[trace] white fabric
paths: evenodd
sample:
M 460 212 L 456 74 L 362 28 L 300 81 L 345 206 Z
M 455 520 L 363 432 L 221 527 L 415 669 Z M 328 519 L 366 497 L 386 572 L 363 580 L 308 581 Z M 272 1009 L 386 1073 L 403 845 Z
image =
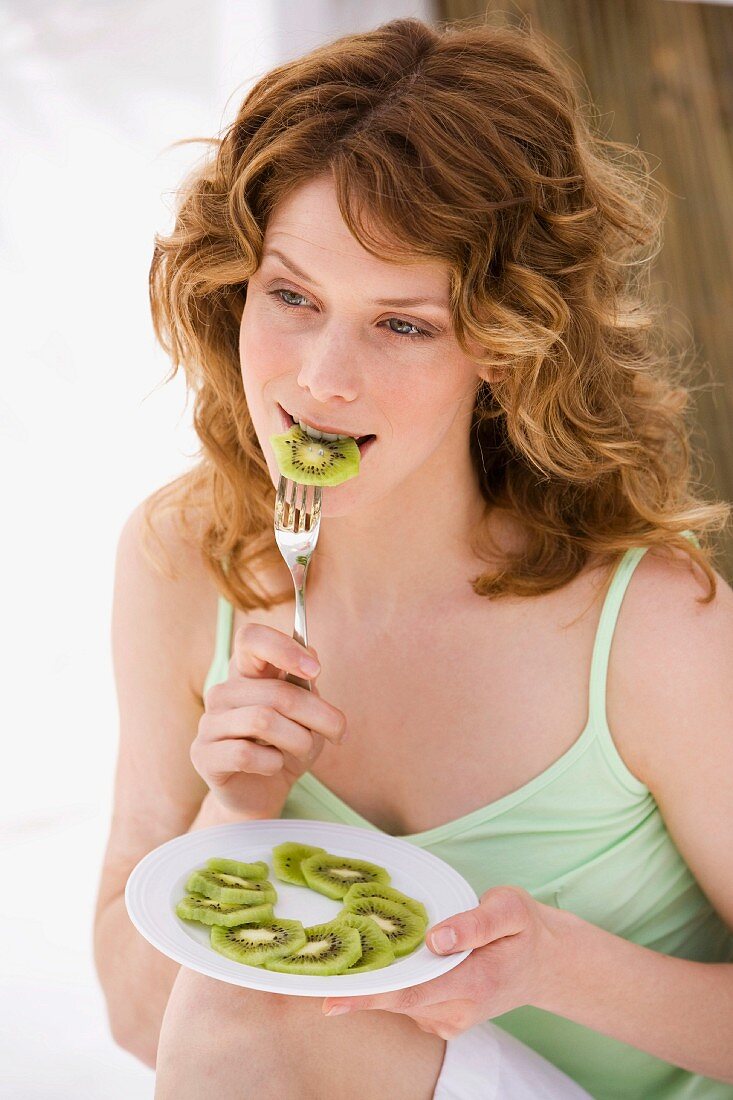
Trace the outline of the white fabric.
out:
M 530 1048 L 488 1020 L 471 1028 L 447 1042 L 444 1060 L 434 1093 L 434 1100 L 589 1100 L 589 1094 L 560 1070 Z

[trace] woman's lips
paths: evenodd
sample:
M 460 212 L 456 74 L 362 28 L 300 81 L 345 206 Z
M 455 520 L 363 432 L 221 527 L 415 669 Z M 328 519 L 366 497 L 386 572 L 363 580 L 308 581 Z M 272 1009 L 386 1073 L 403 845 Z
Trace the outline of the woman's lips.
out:
M 363 438 L 362 442 L 356 442 L 362 458 L 366 452 L 376 440 L 376 435 L 370 435 Z M 283 427 L 286 431 L 293 426 L 294 422 L 292 418 L 278 403 L 277 406 Z

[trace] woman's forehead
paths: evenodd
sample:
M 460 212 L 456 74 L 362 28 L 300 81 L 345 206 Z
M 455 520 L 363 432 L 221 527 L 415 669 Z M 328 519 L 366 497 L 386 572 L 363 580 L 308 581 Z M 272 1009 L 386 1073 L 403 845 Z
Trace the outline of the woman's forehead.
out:
M 316 279 L 318 272 L 308 270 L 307 261 L 311 260 L 311 266 L 338 263 L 357 262 L 362 268 L 373 269 L 376 275 L 388 276 L 400 268 L 409 273 L 411 278 L 424 277 L 433 293 L 442 292 L 447 305 L 449 286 L 449 265 L 443 260 L 427 258 L 420 252 L 410 253 L 406 242 L 391 240 L 394 258 L 376 256 L 361 244 L 344 220 L 338 205 L 335 186 L 330 178 L 319 177 L 301 184 L 276 206 L 268 220 L 263 243 L 263 259 L 273 251 L 282 252 Z M 388 231 L 383 229 L 375 235 L 390 239 Z

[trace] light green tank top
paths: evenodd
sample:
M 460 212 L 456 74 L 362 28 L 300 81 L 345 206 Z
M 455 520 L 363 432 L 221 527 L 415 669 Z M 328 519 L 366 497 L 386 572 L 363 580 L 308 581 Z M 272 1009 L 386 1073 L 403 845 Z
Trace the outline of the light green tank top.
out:
M 523 887 L 541 902 L 565 909 L 619 936 L 668 955 L 708 962 L 733 961 L 733 936 L 704 895 L 671 838 L 650 790 L 628 770 L 617 750 L 607 724 L 605 708 L 607 666 L 614 628 L 626 587 L 646 547 L 628 549 L 619 562 L 605 598 L 594 642 L 589 690 L 589 715 L 586 727 L 570 749 L 538 776 L 506 796 L 446 824 L 401 838 L 432 851 L 464 875 L 479 896 L 493 885 L 512 883 Z M 559 1067 L 598 1100 L 733 1100 L 733 1086 L 691 1073 L 595 1031 L 534 1007 L 522 1007 L 492 1020 Z M 377 829 L 310 773 L 305 773 L 293 786 L 281 816 L 332 821 Z M 203 690 L 228 676 L 233 614 L 231 604 L 220 595 L 215 656 Z

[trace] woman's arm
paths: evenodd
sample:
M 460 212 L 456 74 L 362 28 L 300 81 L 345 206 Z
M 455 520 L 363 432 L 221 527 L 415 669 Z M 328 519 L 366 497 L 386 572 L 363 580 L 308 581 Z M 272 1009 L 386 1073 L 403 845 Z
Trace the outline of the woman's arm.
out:
M 596 1030 L 692 1072 L 733 1083 L 733 963 L 700 963 L 667 956 L 630 942 L 565 911 L 559 915 L 564 926 L 558 937 L 558 962 L 554 984 L 547 988 L 543 999 L 532 1001 L 537 1006 Z
M 733 929 L 733 590 L 717 573 L 718 591 L 712 603 L 703 606 L 694 601 L 704 591 L 685 566 L 656 559 L 644 560 L 646 582 L 638 587 L 623 639 L 625 657 L 615 668 L 617 697 L 634 700 L 633 712 L 624 716 L 619 747 L 633 771 L 652 790 L 671 836 L 705 894 L 726 924 Z M 546 1008 L 687 1069 L 733 1082 L 733 963 L 702 963 L 666 956 L 627 941 L 567 913 L 566 947 L 556 989 L 548 990 Z M 634 747 L 627 758 L 625 746 Z

